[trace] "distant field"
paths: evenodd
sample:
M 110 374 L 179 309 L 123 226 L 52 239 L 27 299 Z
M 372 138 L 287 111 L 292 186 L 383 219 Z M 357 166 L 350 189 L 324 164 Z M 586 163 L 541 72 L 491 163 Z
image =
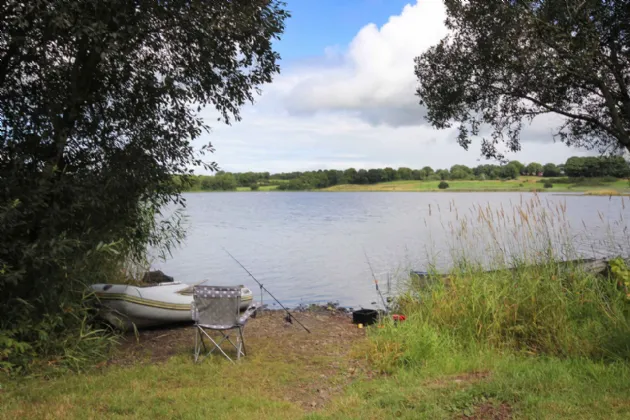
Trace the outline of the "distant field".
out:
M 620 179 L 614 182 L 604 182 L 594 185 L 589 185 L 558 183 L 553 183 L 552 189 L 545 189 L 543 184 L 538 182 L 541 178 L 529 176 L 525 176 L 515 180 L 494 180 L 478 181 L 459 180 L 447 181 L 450 187 L 446 190 L 441 190 L 437 187 L 440 181 L 398 181 L 364 185 L 352 184 L 344 184 L 333 186 L 328 188 L 311 190 L 316 191 L 352 192 L 365 191 L 386 191 L 421 192 L 447 191 L 456 192 L 498 192 L 517 191 L 528 192 L 537 191 L 560 192 L 581 192 L 591 195 L 609 195 L 630 194 L 630 187 L 628 180 Z M 259 187 L 258 191 L 272 191 L 277 190 L 278 185 L 265 185 Z M 237 187 L 236 192 L 251 192 L 250 187 Z M 213 192 L 196 189 L 188 192 Z
M 267 185 L 265 186 L 259 186 L 259 189 L 256 191 L 269 191 L 277 189 L 277 185 Z M 235 191 L 251 191 L 251 188 L 249 187 L 237 187 L 237 190 Z
M 541 179 L 537 177 L 522 177 L 516 180 L 508 180 L 502 181 L 498 180 L 476 181 L 447 181 L 449 188 L 445 191 L 483 191 L 487 192 L 510 191 L 521 191 L 525 192 L 534 191 L 577 192 L 597 192 L 626 193 L 630 192 L 630 187 L 627 180 L 619 180 L 615 182 L 606 183 L 596 186 L 554 183 L 552 189 L 545 189 L 543 184 L 536 182 Z M 324 189 L 323 191 L 416 191 L 420 192 L 437 191 L 443 191 L 438 188 L 439 181 L 396 181 L 367 185 L 362 185 L 348 184 L 338 185 Z

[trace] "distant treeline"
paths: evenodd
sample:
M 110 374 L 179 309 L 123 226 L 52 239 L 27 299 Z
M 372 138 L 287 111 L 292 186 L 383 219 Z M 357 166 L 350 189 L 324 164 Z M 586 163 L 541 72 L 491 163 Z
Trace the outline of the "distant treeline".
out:
M 242 187 L 256 189 L 260 186 L 269 185 L 277 185 L 278 190 L 304 190 L 324 188 L 340 184 L 372 184 L 400 180 L 420 180 L 424 181 L 455 180 L 482 180 L 515 179 L 522 175 L 549 177 L 565 176 L 579 178 L 610 177 L 625 178 L 630 176 L 630 165 L 621 157 L 571 157 L 563 164 L 556 165 L 552 163 L 542 164 L 534 162 L 525 165 L 518 161 L 511 161 L 504 165 L 484 164 L 473 168 L 463 165 L 455 165 L 448 169 L 434 169 L 428 166 L 421 169 L 414 169 L 403 167 L 396 169 L 390 167 L 375 169 L 318 170 L 314 171 L 270 174 L 269 172 L 255 172 L 233 173 L 221 171 L 213 176 L 193 176 L 191 190 L 230 191 Z

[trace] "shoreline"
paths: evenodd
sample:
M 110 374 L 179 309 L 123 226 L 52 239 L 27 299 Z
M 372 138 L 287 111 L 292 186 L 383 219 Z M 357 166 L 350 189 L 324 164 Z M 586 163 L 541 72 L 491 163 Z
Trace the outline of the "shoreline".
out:
M 449 187 L 445 189 L 438 188 L 441 181 L 401 180 L 368 184 L 338 184 L 323 188 L 313 188 L 297 190 L 280 190 L 278 183 L 271 185 L 259 185 L 257 189 L 252 191 L 250 187 L 238 187 L 232 190 L 203 190 L 198 187 L 184 191 L 188 193 L 209 192 L 361 192 L 424 192 L 433 193 L 437 192 L 470 193 L 503 193 L 510 192 L 533 193 L 568 193 L 580 195 L 623 196 L 630 196 L 630 182 L 626 179 L 617 179 L 613 181 L 596 178 L 575 180 L 564 177 L 552 179 L 533 177 L 522 177 L 517 179 L 505 180 L 456 180 L 446 181 Z M 551 189 L 543 186 L 548 182 L 552 184 Z
M 371 193 L 520 193 L 536 194 L 543 193 L 558 195 L 589 196 L 599 196 L 603 197 L 616 196 L 630 196 L 630 191 L 614 191 L 588 190 L 574 191 L 570 189 L 534 189 L 530 190 L 514 189 L 448 189 L 444 190 L 436 189 L 425 189 L 421 190 L 413 189 L 393 189 L 389 190 L 383 189 L 359 189 L 337 190 L 322 189 L 308 190 L 285 190 L 272 189 L 268 190 L 248 191 L 250 190 L 223 191 L 197 191 L 199 190 L 184 191 L 183 193 L 265 193 L 273 192 L 274 193 Z

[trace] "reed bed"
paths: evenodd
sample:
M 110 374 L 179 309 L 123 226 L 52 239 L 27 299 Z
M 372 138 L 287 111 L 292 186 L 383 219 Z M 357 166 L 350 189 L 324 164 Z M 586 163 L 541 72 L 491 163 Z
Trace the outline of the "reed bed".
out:
M 581 257 L 577 249 L 580 239 L 571 227 L 565 202 L 550 202 L 536 195 L 529 200 L 522 199 L 509 208 L 478 205 L 463 213 L 451 202 L 448 209 L 431 208 L 428 217 L 436 217 L 442 211 L 457 212 L 444 226 L 451 239 L 450 245 L 451 268 L 446 272 L 440 272 L 432 265 L 427 276 L 412 276 L 403 282 L 404 290 L 396 300 L 395 309 L 408 317 L 402 324 L 389 323 L 372 334 L 372 348 L 367 357 L 382 369 L 389 370 L 402 366 L 422 366 L 430 360 L 454 353 L 496 352 L 530 356 L 627 361 L 630 357 L 630 326 L 626 291 L 607 274 L 592 273 L 576 262 L 567 262 Z M 605 246 L 608 252 L 619 253 L 630 248 L 620 243 L 614 232 L 626 225 L 622 213 L 618 220 L 610 220 L 600 213 L 596 222 L 608 224 L 611 241 Z

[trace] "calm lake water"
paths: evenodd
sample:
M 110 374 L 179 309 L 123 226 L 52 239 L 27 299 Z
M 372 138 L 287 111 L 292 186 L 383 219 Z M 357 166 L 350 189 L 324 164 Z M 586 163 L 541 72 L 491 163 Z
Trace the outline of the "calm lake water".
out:
M 383 289 L 387 289 L 388 278 L 391 292 L 395 292 L 398 279 L 411 269 L 425 271 L 431 262 L 439 268 L 448 268 L 455 255 L 462 254 L 486 261 L 497 253 L 520 253 L 533 243 L 552 242 L 560 254 L 568 252 L 562 244 L 568 243 L 575 249 L 567 256 L 605 256 L 622 253 L 626 256 L 629 248 L 627 219 L 630 215 L 630 203 L 627 198 L 515 193 L 404 193 L 247 192 L 243 193 L 185 193 L 188 235 L 184 244 L 166 261 L 155 261 L 152 266 L 188 284 L 208 279 L 208 284 L 246 284 L 259 295 L 259 288 L 243 269 L 226 254 L 222 246 L 231 253 L 286 306 L 294 306 L 304 303 L 339 302 L 342 306 L 373 307 L 377 298 L 368 259 Z M 265 303 L 271 304 L 271 298 L 265 294 Z

